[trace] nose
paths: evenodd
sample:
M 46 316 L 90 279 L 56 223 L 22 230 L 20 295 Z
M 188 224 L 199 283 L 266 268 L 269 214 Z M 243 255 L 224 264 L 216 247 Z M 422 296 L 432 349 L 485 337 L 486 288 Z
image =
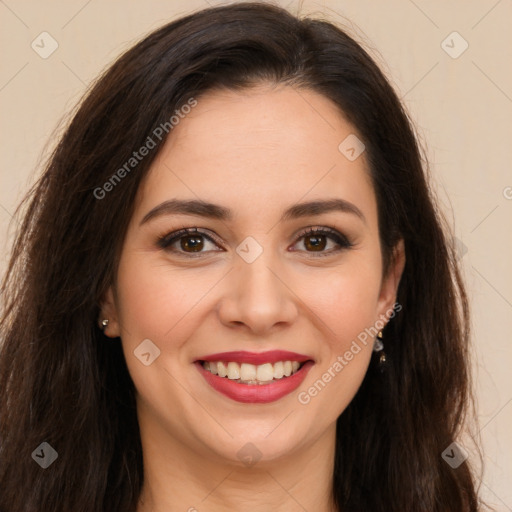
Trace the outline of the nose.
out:
M 297 298 L 293 292 L 292 283 L 288 283 L 283 269 L 276 265 L 271 263 L 264 252 L 255 262 L 248 263 L 240 259 L 224 281 L 225 291 L 220 301 L 218 312 L 221 322 L 232 329 L 235 325 L 239 328 L 243 327 L 252 333 L 260 335 L 268 334 L 277 328 L 292 324 L 298 316 Z

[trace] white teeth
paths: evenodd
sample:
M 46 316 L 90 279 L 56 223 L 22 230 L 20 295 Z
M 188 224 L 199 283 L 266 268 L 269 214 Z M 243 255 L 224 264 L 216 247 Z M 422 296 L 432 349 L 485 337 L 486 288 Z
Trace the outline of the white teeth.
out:
M 206 362 L 206 364 L 210 364 L 208 365 L 210 366 L 205 368 L 210 370 L 209 371 L 213 374 L 216 375 L 218 374 L 217 365 L 217 364 L 213 362 L 211 363 Z
M 226 377 L 227 375 L 227 369 L 226 365 L 222 362 L 218 362 L 217 364 L 217 368 L 218 374 L 220 377 Z M 212 364 L 211 362 L 210 365 Z
M 273 367 L 271 363 L 266 363 L 257 367 L 257 374 L 256 379 L 260 381 L 271 381 L 274 377 L 274 372 Z
M 235 380 L 240 378 L 240 367 L 237 363 L 233 362 L 229 362 L 227 366 L 227 377 L 232 380 Z
M 227 362 L 217 361 L 219 362 L 203 362 L 203 367 L 215 375 L 228 378 L 235 381 L 247 384 L 267 383 L 273 380 L 278 380 L 296 373 L 299 369 L 301 364 L 297 361 L 281 361 L 274 363 L 265 363 L 261 365 L 255 365 L 247 363 Z
M 279 362 L 274 363 L 274 378 L 277 379 L 281 379 L 284 375 L 284 369 L 283 362 L 279 361 Z
M 240 377 L 240 378 L 245 381 L 249 381 L 256 380 L 256 366 L 251 364 L 243 363 L 241 364 Z

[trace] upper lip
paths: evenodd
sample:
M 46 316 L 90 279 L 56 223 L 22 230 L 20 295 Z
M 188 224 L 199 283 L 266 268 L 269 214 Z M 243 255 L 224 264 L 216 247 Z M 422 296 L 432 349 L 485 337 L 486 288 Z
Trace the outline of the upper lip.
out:
M 314 360 L 310 356 L 293 352 L 281 350 L 274 350 L 265 352 L 234 351 L 211 354 L 203 356 L 197 359 L 197 361 L 219 361 L 243 363 L 247 363 L 257 365 L 267 363 L 272 363 L 280 361 L 297 361 L 301 363 L 310 360 Z

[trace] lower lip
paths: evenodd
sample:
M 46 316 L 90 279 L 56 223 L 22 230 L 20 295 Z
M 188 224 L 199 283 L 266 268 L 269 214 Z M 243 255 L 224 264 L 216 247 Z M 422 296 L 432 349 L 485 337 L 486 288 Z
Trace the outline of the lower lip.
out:
M 268 384 L 257 384 L 253 385 L 238 383 L 225 377 L 220 377 L 211 373 L 203 367 L 201 362 L 197 361 L 194 363 L 205 379 L 215 390 L 236 401 L 244 403 L 268 403 L 276 401 L 292 392 L 300 386 L 314 362 L 310 361 L 305 362 L 299 370 L 294 374 L 288 377 L 273 381 Z

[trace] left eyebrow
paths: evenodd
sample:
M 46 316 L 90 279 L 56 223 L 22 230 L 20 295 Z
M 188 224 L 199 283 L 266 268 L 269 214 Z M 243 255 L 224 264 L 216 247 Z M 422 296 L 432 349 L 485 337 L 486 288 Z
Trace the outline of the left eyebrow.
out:
M 319 215 L 336 211 L 353 214 L 359 217 L 366 225 L 366 219 L 361 210 L 356 205 L 346 200 L 338 198 L 334 199 L 314 201 L 297 204 L 287 209 L 283 214 L 280 221 L 284 221 L 309 216 Z
M 158 205 L 146 214 L 139 224 L 141 225 L 158 216 L 175 214 L 190 215 L 211 218 L 224 221 L 228 221 L 234 218 L 233 212 L 229 209 L 219 205 L 199 200 L 183 200 L 173 199 L 164 202 Z M 285 221 L 310 216 L 319 215 L 336 211 L 353 214 L 359 218 L 366 224 L 366 218 L 358 207 L 352 203 L 343 199 L 337 198 L 335 199 L 321 200 L 299 203 L 288 208 L 281 217 L 280 221 Z

